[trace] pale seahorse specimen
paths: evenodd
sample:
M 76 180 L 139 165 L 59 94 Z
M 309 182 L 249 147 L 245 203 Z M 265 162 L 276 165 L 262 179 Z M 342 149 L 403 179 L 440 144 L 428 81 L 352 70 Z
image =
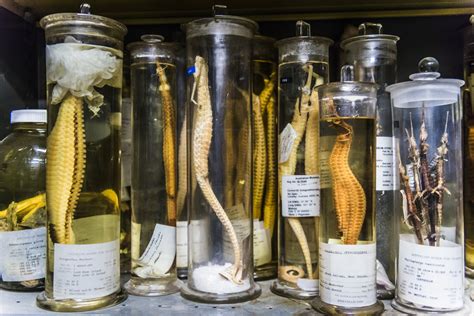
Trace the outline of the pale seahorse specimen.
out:
M 176 174 L 176 157 L 175 134 L 176 118 L 171 89 L 164 69 L 160 63 L 156 63 L 156 71 L 160 82 L 159 89 L 161 95 L 162 101 L 163 136 L 163 157 L 165 176 L 167 199 L 167 207 L 168 223 L 172 226 L 176 225 Z
M 310 90 L 312 77 L 312 65 L 305 66 L 308 72 L 308 78 L 306 84 L 303 88 L 303 93 L 301 99 L 301 106 L 298 98 L 295 104 L 295 110 L 291 124 L 297 136 L 292 145 L 292 146 L 289 158 L 286 162 L 279 164 L 279 186 L 281 191 L 282 176 L 287 175 L 293 175 L 296 170 L 298 146 L 303 138 L 305 132 L 309 109 Z M 313 271 L 310 251 L 307 239 L 299 218 L 295 217 L 286 217 L 287 220 L 295 235 L 302 250 L 306 265 L 308 276 L 309 278 L 313 278 Z M 279 268 L 281 277 L 289 282 L 293 279 L 290 275 L 284 273 L 287 267 L 284 266 Z M 298 109 L 300 105 L 302 109 Z
M 179 137 L 178 154 L 178 162 L 179 166 L 178 171 L 178 179 L 177 202 L 177 218 L 180 218 L 181 212 L 183 211 L 185 204 L 187 192 L 187 178 L 188 174 L 187 165 L 187 156 L 186 129 L 187 119 L 185 115 L 182 125 Z
M 264 192 L 267 154 L 265 140 L 265 132 L 259 96 L 253 95 L 253 127 L 254 135 L 253 170 L 253 218 L 258 220 L 261 216 L 261 211 Z
M 196 124 L 193 131 L 193 155 L 192 160 L 197 182 L 205 198 L 222 224 L 227 234 L 229 235 L 234 254 L 234 264 L 220 275 L 237 284 L 242 284 L 242 261 L 240 245 L 234 228 L 225 211 L 216 196 L 209 181 L 209 176 L 208 161 L 213 129 L 213 116 L 209 89 L 208 74 L 208 66 L 204 59 L 200 56 L 196 56 L 195 61 L 194 84 L 191 96 L 191 100 L 196 106 Z M 194 95 L 197 89 L 197 100 L 194 99 Z
M 72 228 L 72 223 L 74 214 L 82 187 L 85 169 L 86 151 L 83 116 L 83 106 L 82 99 L 69 94 L 61 103 L 56 121 L 47 141 L 46 193 L 50 235 L 54 243 L 69 244 L 74 242 L 74 236 Z
M 340 232 L 342 233 L 342 242 L 345 244 L 356 244 L 364 221 L 366 210 L 366 198 L 365 193 L 361 185 L 353 173 L 349 165 L 349 154 L 353 137 L 353 127 L 341 120 L 333 121 L 335 126 L 343 129 L 343 132 L 338 134 L 329 159 L 329 163 L 332 179 L 332 188 L 335 210 Z

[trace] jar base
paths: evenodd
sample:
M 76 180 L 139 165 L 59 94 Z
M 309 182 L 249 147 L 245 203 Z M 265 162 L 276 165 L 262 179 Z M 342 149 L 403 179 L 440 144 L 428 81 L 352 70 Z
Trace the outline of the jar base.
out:
M 4 290 L 10 291 L 21 292 L 39 292 L 44 290 L 44 279 L 37 279 L 39 280 L 32 280 L 36 282 L 25 281 L 31 283 L 20 282 L 22 281 L 14 282 L 10 282 L 0 281 L 0 288 Z
M 361 307 L 346 307 L 329 304 L 322 301 L 320 297 L 317 297 L 310 302 L 310 303 L 313 308 L 321 313 L 325 315 L 351 315 L 358 316 L 381 315 L 384 310 L 384 304 L 380 301 L 377 300 L 375 304 L 369 306 Z
M 406 314 L 413 315 L 437 315 L 442 314 L 465 315 L 469 315 L 470 309 L 469 305 L 465 301 L 462 309 L 447 310 L 431 309 L 431 310 L 419 308 L 414 307 L 416 306 L 411 306 L 406 303 L 401 302 L 394 298 L 391 302 L 391 306 L 396 310 Z
M 277 277 L 277 261 L 273 261 L 269 263 L 258 267 L 254 267 L 254 272 L 253 277 L 254 275 L 254 280 L 259 281 L 261 281 L 273 279 Z
M 254 283 L 251 287 L 244 291 L 233 293 L 217 294 L 215 293 L 203 292 L 192 289 L 187 284 L 181 287 L 181 296 L 185 299 L 201 303 L 212 304 L 227 304 L 240 303 L 248 301 L 253 300 L 260 296 L 261 292 L 261 288 L 258 284 Z
M 182 280 L 186 280 L 188 276 L 188 271 L 187 267 L 185 268 L 179 268 L 178 266 L 177 271 L 177 275 L 178 279 Z
M 144 279 L 132 277 L 128 282 L 124 284 L 124 288 L 127 292 L 129 294 L 137 296 L 162 296 L 177 293 L 180 289 L 183 284 L 180 280 L 175 280 L 171 281 L 168 279 L 159 280 L 161 279 Z
M 276 294 L 277 295 L 289 298 L 304 300 L 309 300 L 315 298 L 318 294 L 318 290 L 314 291 L 306 291 L 294 288 L 281 283 L 277 280 L 276 281 L 275 280 L 270 288 L 272 293 Z
M 127 299 L 127 294 L 121 288 L 118 292 L 110 294 L 110 295 L 94 299 L 83 300 L 77 299 L 71 299 L 57 300 L 47 297 L 44 291 L 38 295 L 36 300 L 37 306 L 43 309 L 58 312 L 79 312 L 90 311 L 104 308 L 113 306 L 119 304 Z

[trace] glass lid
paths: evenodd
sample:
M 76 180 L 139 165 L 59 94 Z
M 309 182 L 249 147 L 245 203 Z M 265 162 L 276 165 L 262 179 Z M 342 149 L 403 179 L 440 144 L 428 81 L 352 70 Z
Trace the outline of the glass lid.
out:
M 154 59 L 158 57 L 167 58 L 175 58 L 180 45 L 177 43 L 168 42 L 164 42 L 164 37 L 160 35 L 152 34 L 145 34 L 140 37 L 141 41 L 131 43 L 127 45 L 127 49 L 129 50 L 132 58 L 147 58 Z
M 383 28 L 381 24 L 375 23 L 366 22 L 359 25 L 358 31 L 358 35 L 353 37 L 348 38 L 341 42 L 341 48 L 344 49 L 348 45 L 355 42 L 368 41 L 385 41 L 396 43 L 400 38 L 397 36 L 387 34 L 383 34 Z

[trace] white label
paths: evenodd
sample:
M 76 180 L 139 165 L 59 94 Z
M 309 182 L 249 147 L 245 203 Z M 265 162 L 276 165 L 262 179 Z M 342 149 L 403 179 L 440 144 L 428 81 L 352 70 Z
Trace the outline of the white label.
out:
M 305 291 L 318 291 L 319 281 L 318 279 L 312 279 L 302 278 L 298 278 L 297 281 L 297 286 L 301 289 Z
M 232 223 L 233 228 L 237 236 L 240 245 L 246 238 L 250 237 L 250 219 L 246 215 L 245 210 L 242 203 L 229 208 L 225 210 L 228 217 Z M 224 234 L 223 240 L 224 248 L 224 257 L 228 260 L 232 260 L 233 256 L 233 247 L 230 238 L 229 234 L 223 228 Z
M 331 181 L 332 181 L 329 163 L 329 159 L 331 154 L 333 145 L 335 141 L 335 136 L 324 136 L 320 138 L 320 150 L 319 154 L 320 164 L 320 188 L 322 189 L 331 188 Z
M 320 243 L 320 269 L 320 296 L 323 301 L 330 304 L 347 307 L 361 307 L 376 304 L 376 243 L 359 245 L 348 245 Z
M 254 233 L 253 237 L 254 253 L 254 266 L 261 266 L 270 262 L 271 260 L 271 241 L 270 234 L 268 230 L 264 228 L 262 221 L 254 220 Z
M 158 275 L 163 275 L 169 271 L 174 261 L 176 253 L 176 228 L 168 225 L 156 224 L 151 238 L 144 252 L 138 260 L 138 264 L 142 266 L 153 266 L 153 272 Z
M 197 264 L 209 261 L 209 253 L 210 255 L 209 247 L 209 243 L 208 236 L 210 231 L 209 226 L 209 222 L 206 218 L 202 220 L 191 220 L 189 227 L 189 236 L 193 236 L 189 240 L 188 244 L 191 248 L 191 255 L 192 257 L 187 260 L 192 260 L 192 264 Z
M 285 217 L 308 217 L 319 216 L 320 210 L 319 208 L 320 204 L 319 175 L 303 175 L 285 176 L 282 176 L 282 215 Z
M 187 221 L 178 221 L 176 226 L 177 232 L 177 248 L 176 246 L 177 253 L 177 257 L 176 259 L 178 268 L 186 268 L 188 265 L 188 225 Z
M 291 124 L 288 123 L 284 129 L 281 133 L 279 137 L 279 150 L 280 148 L 279 157 L 279 163 L 285 163 L 289 159 L 293 144 L 297 137 L 297 133 L 296 132 L 293 128 Z
M 17 231 L 5 232 L 0 232 L 0 272 L 3 281 L 10 282 L 19 282 L 44 278 L 46 269 L 45 265 L 46 257 L 46 227 L 31 229 Z
M 452 242 L 441 240 L 441 246 L 438 247 L 416 244 L 414 236 L 410 234 L 400 234 L 398 269 L 398 296 L 405 301 L 422 306 L 434 308 L 446 308 L 455 309 L 463 307 L 463 281 L 464 273 L 463 250 L 461 246 Z
M 377 137 L 376 140 L 376 191 L 390 191 L 395 190 L 394 184 L 393 163 L 394 156 L 393 145 L 393 137 Z
M 103 243 L 79 245 L 63 244 L 54 244 L 54 299 L 91 299 L 109 295 L 119 290 L 120 284 L 119 239 L 114 241 Z

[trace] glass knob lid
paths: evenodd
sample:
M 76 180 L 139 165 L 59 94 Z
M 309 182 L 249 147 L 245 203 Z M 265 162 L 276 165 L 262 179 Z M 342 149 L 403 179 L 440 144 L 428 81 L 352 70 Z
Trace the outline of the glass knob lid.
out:
M 421 59 L 418 65 L 419 72 L 411 75 L 408 77 L 412 80 L 434 80 L 440 77 L 440 73 L 438 72 L 439 68 L 439 63 L 435 58 L 431 57 L 426 57 L 422 59 Z
M 145 34 L 140 37 L 141 40 L 147 43 L 153 44 L 154 43 L 159 43 L 164 41 L 164 37 L 160 35 L 154 34 Z
M 358 30 L 358 34 L 361 35 L 379 34 L 383 34 L 383 28 L 381 24 L 377 23 L 366 22 L 361 24 L 360 23 Z

